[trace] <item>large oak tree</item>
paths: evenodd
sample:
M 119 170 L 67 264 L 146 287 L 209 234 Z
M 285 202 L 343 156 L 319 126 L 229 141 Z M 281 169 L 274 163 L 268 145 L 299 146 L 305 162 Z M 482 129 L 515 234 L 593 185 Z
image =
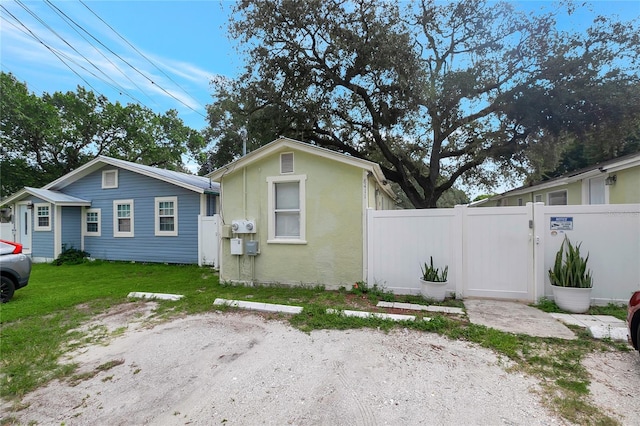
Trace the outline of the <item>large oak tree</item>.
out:
M 639 32 L 637 22 L 621 23 L 599 18 L 588 32 L 574 33 L 558 30 L 553 13 L 526 14 L 508 3 L 467 0 L 453 2 L 417 1 L 413 2 L 324 0 L 248 0 L 237 3 L 229 29 L 247 58 L 246 69 L 238 79 L 216 82 L 213 104 L 208 106 L 209 127 L 207 135 L 216 144 L 202 167 L 206 169 L 222 165 L 240 155 L 243 137 L 250 150 L 283 135 L 380 163 L 387 178 L 397 183 L 415 208 L 435 207 L 440 196 L 460 182 L 491 188 L 499 176 L 512 176 L 529 172 L 533 158 L 540 164 L 566 135 L 587 135 L 595 125 L 602 127 L 637 116 L 638 106 L 615 112 L 615 119 L 605 113 L 616 103 L 615 97 L 627 94 L 638 85 Z M 616 96 L 607 96 L 606 87 L 616 86 Z

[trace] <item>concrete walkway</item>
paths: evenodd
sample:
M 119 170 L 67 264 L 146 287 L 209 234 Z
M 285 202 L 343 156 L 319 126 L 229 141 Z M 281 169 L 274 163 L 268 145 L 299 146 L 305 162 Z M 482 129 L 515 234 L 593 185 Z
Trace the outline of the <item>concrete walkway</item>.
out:
M 480 299 L 465 299 L 464 303 L 468 317 L 472 323 L 482 325 L 502 331 L 539 337 L 547 337 L 571 340 L 578 338 L 565 324 L 575 325 L 589 329 L 593 337 L 627 341 L 626 323 L 611 316 L 597 315 L 553 314 L 546 313 L 522 303 L 498 300 Z M 216 299 L 213 305 L 225 305 L 250 310 L 265 312 L 279 312 L 289 314 L 296 314 L 302 312 L 302 307 L 236 300 Z M 464 311 L 458 308 L 391 302 L 379 302 L 377 306 L 391 308 L 398 308 L 410 310 L 463 315 Z M 372 313 L 360 311 L 341 311 L 343 315 L 363 317 L 375 316 L 399 321 L 408 320 L 415 320 L 415 316 L 407 315 Z M 338 312 L 329 308 L 327 312 Z
M 627 341 L 627 329 L 625 321 L 606 315 L 591 315 L 546 313 L 522 303 L 493 300 L 467 299 L 464 302 L 469 318 L 472 323 L 484 325 L 503 331 L 541 337 L 552 337 L 564 339 L 576 339 L 575 334 L 565 324 L 587 328 L 593 337 L 598 339 L 607 338 L 623 341 Z
M 563 324 L 546 313 L 522 303 L 505 301 L 478 299 L 465 299 L 464 302 L 469 319 L 472 323 L 487 326 L 502 331 L 539 337 L 552 337 L 570 340 L 576 338 L 575 334 Z
M 550 316 L 566 324 L 574 325 L 585 328 L 588 328 L 592 336 L 599 339 L 606 338 L 610 338 L 613 340 L 627 341 L 628 331 L 626 322 L 612 316 L 602 315 L 562 314 L 564 313 L 551 313 Z

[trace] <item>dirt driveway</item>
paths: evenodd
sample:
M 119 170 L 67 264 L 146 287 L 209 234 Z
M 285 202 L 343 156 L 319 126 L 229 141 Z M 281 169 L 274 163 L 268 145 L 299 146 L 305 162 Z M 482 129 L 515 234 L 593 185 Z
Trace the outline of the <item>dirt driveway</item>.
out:
M 26 396 L 23 401 L 27 408 L 12 414 L 20 424 L 111 425 L 346 425 L 422 425 L 429 424 L 502 425 L 560 425 L 564 423 L 539 404 L 536 379 L 505 371 L 510 361 L 497 357 L 493 352 L 465 342 L 448 340 L 437 335 L 409 330 L 396 330 L 389 333 L 373 330 L 315 331 L 306 335 L 283 322 L 267 320 L 258 315 L 237 313 L 211 313 L 178 319 L 151 328 L 130 326 L 128 331 L 105 346 L 92 346 L 73 356 L 73 361 L 81 364 L 80 372 L 95 372 L 97 367 L 111 361 L 114 367 L 100 371 L 93 377 L 74 384 L 57 381 Z M 616 390 L 606 387 L 607 398 L 617 398 L 617 404 L 624 404 Z M 630 397 L 628 410 L 636 410 L 637 399 Z

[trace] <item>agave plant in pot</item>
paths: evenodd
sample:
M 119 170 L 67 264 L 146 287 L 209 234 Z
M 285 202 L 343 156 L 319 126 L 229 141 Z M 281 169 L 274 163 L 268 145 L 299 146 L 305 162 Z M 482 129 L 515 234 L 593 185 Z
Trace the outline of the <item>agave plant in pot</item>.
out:
M 590 254 L 583 258 L 580 253 L 580 249 L 581 243 L 574 246 L 570 241 L 566 235 L 559 250 L 556 255 L 554 265 L 548 272 L 553 291 L 555 303 L 563 310 L 573 313 L 584 313 L 589 309 L 590 305 L 593 282 L 592 273 L 587 267 L 587 262 Z
M 433 258 L 431 255 L 429 265 L 425 261 L 424 266 L 421 266 L 422 272 L 422 276 L 420 279 L 421 289 L 421 293 L 423 297 L 437 301 L 443 301 L 446 294 L 446 288 L 448 284 L 447 278 L 448 272 L 448 266 L 446 266 L 441 270 L 435 267 L 433 262 Z

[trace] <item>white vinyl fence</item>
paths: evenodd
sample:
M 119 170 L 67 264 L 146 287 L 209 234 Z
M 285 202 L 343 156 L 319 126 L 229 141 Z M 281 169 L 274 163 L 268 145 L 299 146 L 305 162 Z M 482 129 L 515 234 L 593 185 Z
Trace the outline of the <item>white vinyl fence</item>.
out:
M 543 297 L 553 298 L 547 272 L 564 237 L 568 236 L 573 243 L 582 243 L 582 251 L 590 255 L 588 264 L 594 275 L 593 303 L 600 304 L 626 302 L 633 290 L 640 290 L 640 205 L 560 206 L 544 206 L 541 202 L 518 207 L 471 208 L 460 206 L 450 209 L 378 211 L 369 210 L 367 218 L 367 260 L 365 275 L 370 285 L 377 284 L 397 294 L 419 294 L 420 266 L 432 256 L 437 267 L 449 266 L 449 282 L 448 291 L 460 297 L 486 297 L 517 300 L 536 301 Z
M 0 239 L 11 241 L 15 240 L 14 239 L 13 228 L 13 224 L 11 223 L 0 223 Z
M 220 264 L 219 248 L 220 246 L 220 219 L 219 215 L 209 216 L 204 216 L 200 215 L 199 220 L 198 233 L 199 237 L 198 256 L 198 266 L 209 265 L 218 268 Z

